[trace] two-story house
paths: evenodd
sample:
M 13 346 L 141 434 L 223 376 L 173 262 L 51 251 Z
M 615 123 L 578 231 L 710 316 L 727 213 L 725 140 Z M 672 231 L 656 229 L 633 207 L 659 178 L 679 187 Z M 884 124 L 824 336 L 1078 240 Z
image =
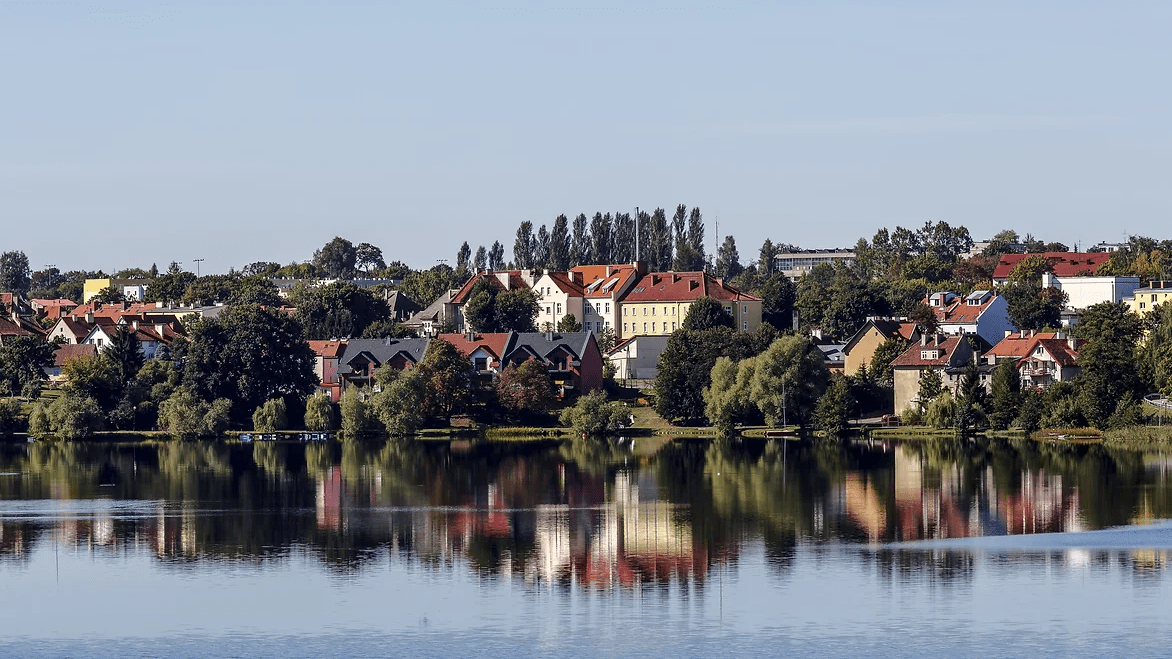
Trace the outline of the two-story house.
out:
M 954 390 L 966 368 L 978 357 L 970 342 L 970 337 L 960 336 L 929 335 L 923 334 L 918 344 L 913 345 L 891 362 L 894 378 L 894 411 L 900 413 L 913 405 L 919 405 L 927 402 L 919 400 L 920 379 L 927 369 L 938 371 L 945 389 Z
M 641 264 L 636 263 L 631 265 L 594 265 L 578 266 L 571 269 L 570 273 L 582 284 L 584 292 L 583 317 L 582 322 L 584 330 L 596 333 L 605 328 L 610 328 L 618 334 L 620 325 L 620 301 L 633 286 L 641 274 Z
M 1058 333 L 1054 338 L 1036 338 L 1031 350 L 1017 362 L 1023 388 L 1033 388 L 1044 389 L 1056 382 L 1069 381 L 1082 371 L 1078 363 L 1079 349 L 1085 344 L 1085 340 Z
M 747 294 L 704 272 L 666 272 L 648 274 L 641 277 L 620 303 L 622 323 L 617 332 L 619 339 L 640 335 L 668 335 L 680 327 L 692 303 L 704 296 L 720 302 L 737 329 L 749 332 L 756 330 L 762 322 L 762 299 Z
M 948 291 L 939 291 L 932 294 L 922 301 L 935 312 L 939 332 L 950 335 L 963 335 L 974 334 L 982 338 L 988 346 L 994 345 L 1004 337 L 1006 331 L 1016 330 L 1009 318 L 1007 300 L 987 290 L 977 290 L 964 297 Z
M 584 291 L 581 282 L 581 276 L 572 272 L 557 272 L 547 271 L 535 280 L 532 287 L 538 296 L 539 310 L 535 325 L 540 328 L 555 329 L 562 318 L 568 314 L 574 316 L 580 324 L 584 319 Z

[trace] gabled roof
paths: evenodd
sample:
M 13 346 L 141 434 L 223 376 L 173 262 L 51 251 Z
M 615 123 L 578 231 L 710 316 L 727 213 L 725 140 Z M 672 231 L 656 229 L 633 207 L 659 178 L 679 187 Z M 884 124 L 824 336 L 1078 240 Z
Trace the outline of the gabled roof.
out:
M 74 358 L 91 358 L 97 354 L 97 346 L 90 344 L 66 344 L 57 348 L 54 353 L 54 365 L 58 367 L 64 366 L 67 361 Z
M 935 312 L 938 323 L 943 326 L 955 324 L 968 324 L 977 322 L 981 316 L 999 297 L 986 291 L 979 291 L 967 297 L 963 297 L 946 294 L 951 297 L 940 298 L 941 293 L 935 293 L 924 298 L 922 302 Z M 982 304 L 969 304 L 977 293 L 987 293 Z M 939 306 L 933 306 L 931 303 L 934 297 L 941 302 Z
M 1109 260 L 1111 254 L 1107 252 L 1079 253 L 1067 252 L 1046 252 L 1042 254 L 1053 267 L 1053 275 L 1061 277 L 1068 277 L 1088 272 L 1094 274 L 1098 267 Z M 1038 253 L 1028 254 L 1009 253 L 1001 256 L 993 274 L 994 279 L 1005 279 L 1009 277 L 1014 267 L 1024 259 L 1033 256 L 1038 256 Z
M 347 341 L 339 359 L 342 364 L 349 364 L 357 357 L 364 354 L 368 355 L 381 365 L 393 360 L 396 356 L 401 354 L 413 364 L 422 361 L 431 339 L 423 338 L 393 339 L 387 339 L 355 339 Z
M 525 281 L 523 272 L 519 270 L 510 270 L 508 271 L 494 271 L 478 273 L 472 276 L 452 297 L 451 302 L 455 304 L 463 304 L 467 298 L 475 284 L 482 279 L 486 280 L 500 291 L 522 289 L 527 289 L 531 286 Z M 508 286 L 502 283 L 498 275 L 507 275 Z
M 612 298 L 617 292 L 622 293 L 637 275 L 636 267 L 629 265 L 584 265 L 571 268 L 570 272 L 576 275 L 580 275 L 583 288 L 583 296 L 587 298 Z
M 342 353 L 346 346 L 346 342 L 340 341 L 316 340 L 307 341 L 310 348 L 318 357 L 327 358 L 338 358 Z
M 1012 333 L 1004 338 L 986 352 L 984 356 L 992 356 L 998 359 L 1006 359 L 1011 358 L 1018 359 L 1029 354 L 1039 339 L 1050 339 L 1055 337 L 1055 333 L 1048 333 L 1023 331 Z
M 441 296 L 434 301 L 426 308 L 411 316 L 404 324 L 410 326 L 417 326 L 426 321 L 439 321 L 444 312 L 444 307 L 452 301 L 452 291 L 449 290 L 444 292 Z
M 31 302 L 43 308 L 66 307 L 76 307 L 78 304 L 70 300 L 62 298 L 55 299 L 33 298 Z
M 934 338 L 927 340 L 926 344 L 922 345 L 918 343 L 913 345 L 890 363 L 894 367 L 946 367 L 956 365 L 954 358 L 957 352 L 967 350 L 967 348 L 959 348 L 958 343 L 966 339 L 961 336 L 952 335 L 943 338 L 938 343 Z M 924 359 L 922 353 L 929 350 L 939 350 L 937 359 Z
M 407 295 L 396 290 L 391 292 L 387 295 L 386 300 L 388 307 L 393 314 L 415 312 L 421 309 L 420 305 Z
M 57 323 L 63 325 L 76 338 L 80 338 L 86 336 L 91 329 L 91 325 L 82 320 L 67 316 L 58 320 Z M 54 328 L 57 326 L 55 323 Z
M 1073 339 L 1075 348 L 1071 347 L 1070 340 L 1063 338 L 1036 339 L 1036 345 L 1041 347 L 1049 354 L 1053 361 L 1064 367 L 1076 367 L 1079 355 L 1077 348 L 1085 344 L 1085 339 Z M 1019 367 L 1027 363 L 1030 359 L 1030 354 L 1026 354 L 1018 362 Z
M 560 350 L 570 353 L 575 362 L 579 362 L 588 349 L 589 344 L 593 338 L 593 333 L 584 331 L 571 333 L 513 333 L 506 349 L 505 359 L 510 360 L 521 357 L 518 353 L 528 354 L 546 360 L 552 355 Z
M 744 293 L 726 283 L 721 279 L 715 278 L 704 272 L 667 272 L 665 273 L 649 273 L 638 280 L 633 288 L 623 301 L 628 302 L 693 301 L 702 297 L 708 297 L 721 301 L 760 301 L 760 298 Z
M 906 341 L 910 341 L 916 335 L 917 324 L 911 321 L 882 318 L 868 318 L 866 323 L 851 337 L 847 341 L 842 350 L 848 354 L 853 348 L 867 333 L 872 328 L 876 329 L 882 338 L 886 340 L 897 336 Z
M 24 336 L 32 334 L 15 322 L 7 318 L 0 317 L 0 336 Z
M 584 291 L 583 286 L 574 280 L 572 273 L 550 271 L 544 275 L 549 277 L 562 292 L 572 297 L 584 297 Z
M 504 356 L 511 333 L 473 333 L 470 338 L 468 334 L 447 333 L 439 335 L 437 338 L 444 340 L 451 344 L 464 356 L 469 357 L 479 349 L 483 349 L 499 361 Z

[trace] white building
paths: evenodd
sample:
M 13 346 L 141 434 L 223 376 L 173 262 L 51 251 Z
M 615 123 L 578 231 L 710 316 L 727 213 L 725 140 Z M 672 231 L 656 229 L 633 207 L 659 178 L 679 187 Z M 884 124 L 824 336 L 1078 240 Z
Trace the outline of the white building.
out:
M 806 250 L 799 252 L 782 253 L 775 256 L 775 270 L 780 271 L 792 280 L 796 280 L 819 265 L 841 263 L 848 265 L 853 264 L 856 256 L 854 251 L 849 249 L 835 249 L 831 250 Z
M 1078 276 L 1062 277 L 1043 272 L 1042 279 L 1042 287 L 1055 287 L 1068 295 L 1067 308 L 1075 310 L 1081 310 L 1102 302 L 1118 303 L 1133 295 L 1136 289 L 1141 287 L 1140 277 L 1114 276 Z
M 584 292 L 580 277 L 571 272 L 545 272 L 531 285 L 538 297 L 539 312 L 536 321 L 538 328 L 543 328 L 548 324 L 555 328 L 565 315 L 572 314 L 580 324 L 584 321 Z

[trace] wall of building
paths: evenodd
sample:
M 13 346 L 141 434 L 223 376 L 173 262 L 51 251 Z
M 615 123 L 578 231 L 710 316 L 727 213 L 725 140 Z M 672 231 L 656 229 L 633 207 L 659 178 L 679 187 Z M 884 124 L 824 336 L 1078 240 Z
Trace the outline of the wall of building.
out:
M 876 327 L 872 326 L 845 356 L 844 371 L 845 375 L 857 375 L 864 365 L 869 369 L 872 356 L 878 347 L 886 340 Z
M 681 326 L 684 318 L 693 301 L 684 302 L 622 302 L 621 307 L 622 314 L 615 331 L 619 339 L 634 336 L 662 336 L 669 335 Z M 720 301 L 733 318 L 735 328 L 742 331 L 755 331 L 762 323 L 762 302 L 758 300 L 743 300 L 741 301 Z
M 1119 302 L 1135 293 L 1141 286 L 1140 278 L 1134 277 L 1056 277 L 1045 272 L 1042 283 L 1043 287 L 1052 286 L 1066 293 L 1068 297 L 1068 308 L 1080 310 L 1102 302 Z

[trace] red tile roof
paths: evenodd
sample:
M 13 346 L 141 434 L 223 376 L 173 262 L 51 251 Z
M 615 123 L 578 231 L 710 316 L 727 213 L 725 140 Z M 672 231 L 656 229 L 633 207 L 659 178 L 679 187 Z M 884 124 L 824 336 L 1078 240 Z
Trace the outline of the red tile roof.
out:
M 940 367 L 948 365 L 959 341 L 964 339 L 959 336 L 948 336 L 938 343 L 933 339 L 929 339 L 925 345 L 915 344 L 890 363 L 894 367 L 921 367 L 936 366 Z M 938 350 L 940 356 L 936 359 L 923 359 L 922 350 Z
M 547 272 L 546 274 L 552 279 L 563 292 L 575 297 L 582 297 L 584 294 L 583 286 L 573 280 L 571 274 L 564 272 Z
M 952 301 L 944 306 L 934 307 L 930 305 L 931 296 L 926 297 L 921 301 L 934 310 L 939 324 L 962 324 L 975 323 L 989 306 L 999 297 L 991 294 L 984 303 L 979 305 L 969 305 L 965 297 L 955 296 Z
M 338 358 L 345 349 L 346 343 L 342 341 L 313 340 L 307 341 L 312 351 L 318 356 L 324 358 Z
M 70 300 L 62 298 L 58 299 L 52 299 L 34 298 L 30 301 L 44 308 L 61 307 L 69 306 L 70 307 L 76 307 L 78 304 Z
M 8 318 L 0 317 L 0 336 L 21 336 L 30 335 L 31 333 L 19 325 Z
M 54 362 L 55 366 L 60 367 L 64 366 L 67 361 L 74 358 L 91 358 L 97 354 L 97 346 L 90 344 L 66 344 L 58 347 L 54 354 Z
M 531 288 L 523 276 L 523 272 L 519 270 L 502 271 L 475 274 L 466 282 L 452 298 L 451 302 L 455 304 L 463 304 L 477 282 L 482 279 L 486 279 L 500 291 Z M 497 276 L 506 273 L 509 284 L 507 288 Z
M 1094 274 L 1098 267 L 1109 260 L 1111 254 L 1106 252 L 1088 253 L 1054 252 L 1041 253 L 1052 264 L 1054 276 L 1064 277 L 1074 276 L 1084 273 Z M 993 274 L 994 279 L 1004 279 L 1009 277 L 1014 267 L 1024 259 L 1038 254 L 1027 254 L 1009 253 L 1001 256 Z
M 1004 338 L 984 354 L 1000 359 L 1007 358 L 1019 359 L 1029 354 L 1039 339 L 1050 339 L 1055 337 L 1054 333 L 1035 332 L 1031 335 L 1029 331 L 1013 333 Z
M 1046 351 L 1056 363 L 1063 367 L 1076 367 L 1079 354 L 1077 348 L 1085 344 L 1085 339 L 1074 339 L 1074 349 L 1070 344 L 1068 339 L 1048 338 L 1044 339 L 1038 339 L 1036 343 Z M 1030 361 L 1030 355 L 1027 354 L 1017 362 L 1019 367 Z
M 482 348 L 499 360 L 504 354 L 510 334 L 506 333 L 496 333 L 474 334 L 470 341 L 467 334 L 450 333 L 448 334 L 441 334 L 437 337 L 453 345 L 462 355 L 471 356 L 478 348 Z
M 633 289 L 622 301 L 627 302 L 692 301 L 705 296 L 721 301 L 760 301 L 757 297 L 745 293 L 704 272 L 668 272 L 666 273 L 650 273 L 640 278 Z
M 628 265 L 588 265 L 571 268 L 571 272 L 575 275 L 580 275 L 585 298 L 612 298 L 615 292 L 624 290 L 627 286 L 628 282 L 637 276 L 637 271 L 635 267 Z M 597 286 L 591 289 L 591 285 L 596 282 L 600 282 Z

